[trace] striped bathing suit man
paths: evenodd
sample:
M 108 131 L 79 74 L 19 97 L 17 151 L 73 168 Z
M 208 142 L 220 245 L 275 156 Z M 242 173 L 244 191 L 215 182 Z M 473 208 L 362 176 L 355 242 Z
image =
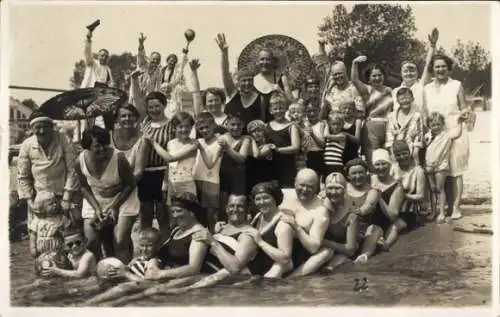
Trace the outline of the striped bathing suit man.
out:
M 166 170 L 168 165 L 156 152 L 152 147 L 148 154 L 146 167 L 142 178 L 138 183 L 138 194 L 141 202 L 145 202 L 162 201 L 162 189 Z M 145 136 L 147 136 L 166 149 L 170 136 L 170 126 L 169 121 L 166 120 L 162 122 L 152 122 L 150 118 L 146 117 L 141 123 L 140 127 Z

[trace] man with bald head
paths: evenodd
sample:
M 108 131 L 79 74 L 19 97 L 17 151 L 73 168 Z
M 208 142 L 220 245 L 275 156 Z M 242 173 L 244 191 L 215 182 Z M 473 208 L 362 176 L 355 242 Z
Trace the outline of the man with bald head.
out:
M 311 274 L 315 272 L 333 256 L 333 252 L 329 249 L 322 247 L 323 239 L 329 223 L 329 215 L 321 200 L 318 196 L 320 185 L 320 178 L 314 170 L 306 168 L 299 171 L 296 176 L 295 181 L 295 192 L 290 194 L 280 207 L 286 215 L 282 220 L 289 223 L 295 231 L 297 240 L 294 246 L 292 257 L 296 269 L 291 276 L 303 276 Z
M 339 111 L 341 104 L 355 103 L 357 112 L 361 115 L 364 115 L 365 111 L 365 106 L 362 98 L 355 86 L 350 82 L 348 80 L 346 67 L 343 62 L 337 61 L 332 64 L 330 72 L 330 76 L 327 81 L 323 95 L 324 104 L 322 106 L 321 117 L 325 119 L 331 111 Z

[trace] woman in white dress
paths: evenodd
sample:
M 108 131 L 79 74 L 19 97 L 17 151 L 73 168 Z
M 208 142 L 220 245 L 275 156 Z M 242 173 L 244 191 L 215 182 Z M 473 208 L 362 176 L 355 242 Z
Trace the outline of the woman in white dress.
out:
M 97 126 L 83 132 L 81 144 L 84 150 L 79 156 L 75 166 L 75 170 L 80 179 L 82 194 L 84 198 L 82 209 L 82 217 L 84 221 L 84 232 L 88 242 L 88 247 L 99 260 L 101 253 L 101 243 L 104 248 L 105 256 L 116 256 L 126 264 L 128 252 L 124 253 L 120 248 L 116 248 L 117 242 L 122 241 L 127 233 L 118 229 L 124 227 L 123 222 L 127 222 L 132 217 L 137 216 L 140 205 L 137 194 L 136 185 L 132 169 L 125 155 L 110 146 L 110 136 L 107 131 Z
M 465 124 L 456 122 L 461 113 L 471 111 L 465 100 L 464 90 L 460 81 L 449 78 L 453 63 L 451 59 L 444 55 L 434 55 L 429 66 L 429 70 L 434 76 L 433 81 L 424 86 L 424 105 L 426 113 L 439 112 L 444 116 L 447 129 L 453 129 L 458 124 Z M 450 152 L 450 171 L 449 175 L 452 180 L 452 191 L 447 191 L 448 205 L 452 204 L 452 208 L 451 219 L 459 219 L 461 215 L 459 207 L 461 198 L 463 191 L 463 173 L 468 169 L 469 149 L 469 133 L 466 132 L 453 141 Z

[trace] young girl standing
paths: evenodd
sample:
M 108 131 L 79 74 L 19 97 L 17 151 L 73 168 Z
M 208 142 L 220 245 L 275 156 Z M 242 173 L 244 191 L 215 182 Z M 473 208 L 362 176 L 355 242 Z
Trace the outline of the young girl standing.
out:
M 437 214 L 437 204 L 439 201 L 439 213 L 437 218 L 437 222 L 442 222 L 446 220 L 444 206 L 446 197 L 445 190 L 445 181 L 449 172 L 450 156 L 450 152 L 452 141 L 460 137 L 462 133 L 462 124 L 467 118 L 467 113 L 462 113 L 457 119 L 458 123 L 453 131 L 445 129 L 445 120 L 444 116 L 436 112 L 429 114 L 428 123 L 430 131 L 426 134 L 425 141 L 427 146 L 425 160 L 425 167 L 428 178 L 431 191 L 431 206 L 433 215 Z
M 362 125 L 362 121 L 356 113 L 356 104 L 353 102 L 349 102 L 340 104 L 339 111 L 344 122 L 342 130 L 350 140 L 349 148 L 346 148 L 345 153 L 345 160 L 346 162 L 356 158 L 359 156 L 359 152 L 361 137 Z
M 198 193 L 198 197 L 201 207 L 205 208 L 207 212 L 207 220 L 210 231 L 213 231 L 220 212 L 220 184 L 221 152 L 221 147 L 217 141 L 219 135 L 215 133 L 217 126 L 214 116 L 209 112 L 203 112 L 198 115 L 195 123 L 197 132 L 201 137 L 196 142 L 198 150 L 196 156 L 193 171 L 193 177 L 195 181 Z
M 255 185 L 262 182 L 276 181 L 274 176 L 274 166 L 273 161 L 275 145 L 268 143 L 265 136 L 266 124 L 260 120 L 252 120 L 247 126 L 248 133 L 252 136 L 251 145 L 251 154 L 248 158 L 247 163 L 247 188 L 250 190 Z
M 324 179 L 327 175 L 324 162 L 324 146 L 325 148 L 324 132 L 327 127 L 326 121 L 320 119 L 320 109 L 319 105 L 310 104 L 307 105 L 306 112 L 308 124 L 305 133 L 309 135 L 310 143 L 306 157 L 306 161 L 307 167 L 316 171 L 320 177 Z
M 222 150 L 222 156 L 220 174 L 220 185 L 221 207 L 226 205 L 229 194 L 242 195 L 247 195 L 246 162 L 250 146 L 250 138 L 243 136 L 244 122 L 240 116 L 236 114 L 229 114 L 227 120 L 228 128 L 228 132 L 218 138 L 218 143 Z M 225 213 L 221 213 L 220 217 L 225 218 Z
M 195 161 L 197 146 L 195 140 L 191 139 L 190 135 L 194 122 L 193 116 L 186 112 L 178 112 L 171 120 L 171 126 L 175 134 L 175 138 L 169 141 L 165 150 L 159 143 L 153 142 L 153 146 L 155 150 L 165 161 L 169 163 L 168 168 L 168 189 L 167 202 L 170 202 L 170 198 L 174 194 L 188 192 L 196 195 L 196 188 L 192 172 Z
M 265 135 L 270 142 L 275 145 L 274 167 L 277 174 L 277 179 L 281 188 L 294 188 L 294 181 L 296 173 L 296 156 L 300 150 L 300 136 L 298 126 L 286 119 L 285 114 L 287 110 L 287 103 L 285 95 L 279 92 L 274 92 L 270 99 L 270 113 L 273 118 L 268 124 Z

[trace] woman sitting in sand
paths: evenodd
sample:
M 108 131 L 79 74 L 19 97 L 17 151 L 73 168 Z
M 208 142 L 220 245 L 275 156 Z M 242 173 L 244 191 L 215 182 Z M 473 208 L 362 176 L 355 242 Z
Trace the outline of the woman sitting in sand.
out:
M 322 202 L 329 212 L 330 218 L 329 225 L 323 241 L 323 245 L 332 250 L 334 254 L 333 257 L 325 267 L 325 271 L 333 272 L 335 268 L 345 263 L 351 259 L 359 248 L 359 244 L 363 238 L 363 232 L 360 232 L 358 223 L 360 218 L 355 213 L 351 213 L 347 203 L 345 194 L 347 183 L 345 177 L 340 173 L 330 173 L 325 180 L 325 191 L 326 197 Z

